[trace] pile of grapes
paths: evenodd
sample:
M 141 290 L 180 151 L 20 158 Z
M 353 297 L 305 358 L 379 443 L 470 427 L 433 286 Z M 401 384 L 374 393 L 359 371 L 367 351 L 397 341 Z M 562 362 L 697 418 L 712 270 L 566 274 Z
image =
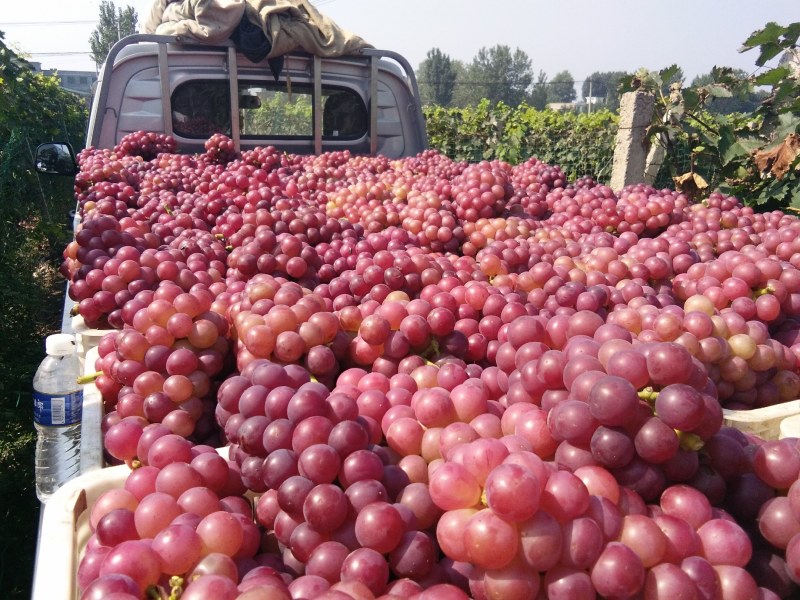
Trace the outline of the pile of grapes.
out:
M 723 411 L 766 407 L 800 397 L 800 219 L 778 212 L 759 214 L 719 192 L 696 204 L 680 193 L 637 185 L 615 192 L 587 177 L 569 184 L 560 169 L 533 159 L 515 166 L 501 162 L 459 163 L 431 151 L 402 160 L 334 153 L 301 157 L 262 147 L 237 154 L 226 136 L 212 135 L 202 155 L 176 155 L 174 139 L 137 131 L 112 150 L 83 150 L 75 190 L 83 221 L 65 252 L 62 272 L 71 281 L 69 292 L 87 325 L 110 329 L 99 344 L 97 385 L 105 402 L 104 437 L 107 461 L 132 467 L 123 488 L 107 491 L 91 510 L 92 534 L 79 565 L 78 582 L 83 600 L 452 599 L 766 599 L 795 597 L 800 589 L 800 455 L 797 439 L 765 441 L 723 425 Z

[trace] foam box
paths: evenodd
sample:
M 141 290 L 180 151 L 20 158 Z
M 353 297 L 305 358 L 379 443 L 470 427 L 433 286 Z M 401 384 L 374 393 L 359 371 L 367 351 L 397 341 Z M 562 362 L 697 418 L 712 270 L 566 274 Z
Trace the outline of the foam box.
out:
M 104 467 L 103 450 L 103 439 L 101 428 L 104 411 L 102 396 L 94 383 L 84 385 L 84 394 L 81 427 L 81 475 Z M 97 348 L 93 347 L 87 354 L 84 369 L 85 374 L 95 373 L 94 364 L 98 356 Z
M 757 436 L 765 440 L 777 440 L 780 436 L 781 422 L 790 417 L 800 414 L 800 400 L 794 400 L 789 402 L 761 408 L 748 410 L 731 410 L 723 409 L 723 421 L 724 425 L 730 426 L 749 434 Z
M 74 600 L 78 598 L 77 581 L 77 572 L 82 550 L 91 534 L 89 523 L 91 508 L 102 493 L 108 490 L 122 487 L 131 470 L 126 464 L 108 468 L 95 470 L 76 477 L 59 488 L 42 507 L 34 571 L 32 600 Z

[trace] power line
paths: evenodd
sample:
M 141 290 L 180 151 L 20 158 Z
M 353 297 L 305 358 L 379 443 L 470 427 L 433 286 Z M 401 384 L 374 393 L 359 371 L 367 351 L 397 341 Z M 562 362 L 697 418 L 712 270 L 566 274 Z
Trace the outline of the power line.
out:
M 63 52 L 25 52 L 24 54 L 35 56 L 58 56 L 81 55 L 88 55 L 92 52 L 84 51 L 76 51 L 68 52 L 61 51 Z
M 42 21 L 20 22 L 0 22 L 0 26 L 40 26 L 55 25 L 78 24 L 97 24 L 98 20 L 66 20 L 62 21 Z
M 473 85 L 477 86 L 482 85 L 497 85 L 516 86 L 520 85 L 519 83 L 506 81 L 491 81 L 487 80 L 475 81 L 471 81 L 455 80 L 452 85 Z M 574 80 L 572 81 L 557 81 L 535 82 L 528 85 L 532 86 L 547 85 L 568 85 L 581 84 L 591 80 Z M 450 83 L 439 80 L 435 81 L 420 79 L 418 79 L 418 83 L 422 83 L 430 85 L 438 85 L 444 83 Z M 591 81 L 596 82 L 596 80 L 592 80 Z

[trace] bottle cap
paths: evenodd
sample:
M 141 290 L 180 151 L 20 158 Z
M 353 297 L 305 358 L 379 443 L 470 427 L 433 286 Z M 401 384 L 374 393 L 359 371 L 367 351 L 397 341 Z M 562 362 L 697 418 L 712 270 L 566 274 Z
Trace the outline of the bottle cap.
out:
M 52 334 L 46 338 L 45 344 L 46 354 L 54 356 L 64 356 L 76 352 L 76 341 L 74 336 L 70 334 Z

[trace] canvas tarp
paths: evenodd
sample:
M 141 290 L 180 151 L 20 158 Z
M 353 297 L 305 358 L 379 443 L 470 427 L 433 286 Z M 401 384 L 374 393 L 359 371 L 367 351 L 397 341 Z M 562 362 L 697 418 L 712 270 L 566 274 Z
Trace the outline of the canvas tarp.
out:
M 279 57 L 294 50 L 304 50 L 311 54 L 326 57 L 334 57 L 357 53 L 360 49 L 372 47 L 361 38 L 341 28 L 329 18 L 322 14 L 306 0 L 156 0 L 141 27 L 141 33 L 185 36 L 200 42 L 213 44 L 222 42 L 232 37 L 243 17 L 260 28 L 271 46 L 267 58 Z

